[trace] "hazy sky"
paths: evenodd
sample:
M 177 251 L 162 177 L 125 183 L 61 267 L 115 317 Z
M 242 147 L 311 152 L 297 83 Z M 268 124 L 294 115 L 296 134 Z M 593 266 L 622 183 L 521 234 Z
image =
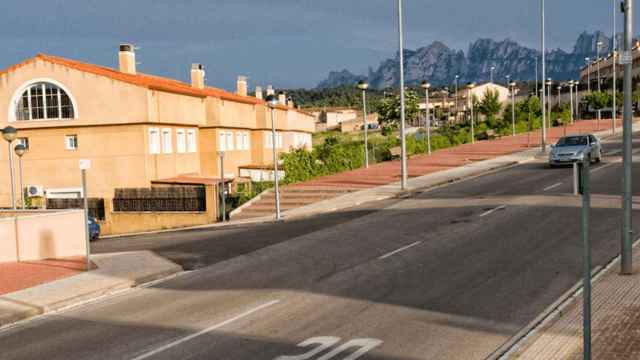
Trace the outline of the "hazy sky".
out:
M 397 49 L 396 16 L 397 0 L 26 0 L 3 0 L 3 15 L 0 22 L 0 64 L 2 68 L 41 52 L 67 57 L 113 67 L 117 65 L 118 43 L 132 42 L 141 48 L 137 51 L 139 71 L 187 80 L 192 62 L 204 63 L 207 74 L 207 84 L 232 89 L 237 75 L 249 75 L 251 85 L 272 83 L 277 87 L 313 87 L 332 70 L 348 69 L 363 74 L 369 66 L 376 67 L 381 60 L 392 56 Z M 469 43 L 481 37 L 489 37 L 500 40 L 508 37 L 530 46 L 538 46 L 539 28 L 539 0 L 405 0 L 406 48 L 417 48 L 438 39 L 453 48 L 466 50 Z M 570 50 L 580 32 L 599 30 L 611 33 L 614 0 L 552 0 L 547 2 L 548 41 L 550 46 Z

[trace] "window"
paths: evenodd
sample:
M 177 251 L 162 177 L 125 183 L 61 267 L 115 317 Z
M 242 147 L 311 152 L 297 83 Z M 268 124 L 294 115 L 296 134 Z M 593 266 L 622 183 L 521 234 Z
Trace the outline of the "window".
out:
M 242 144 L 243 150 L 248 150 L 250 149 L 249 138 L 249 134 L 250 133 L 246 132 L 242 134 Z
M 226 149 L 228 150 L 232 150 L 234 149 L 233 134 L 232 132 L 227 132 L 226 135 Z
M 265 140 L 265 148 L 269 149 L 273 148 L 273 140 L 272 133 L 270 132 L 266 132 L 266 131 L 262 134 L 264 134 Z
M 283 135 L 280 133 L 276 133 L 276 148 L 283 148 Z
M 65 135 L 65 146 L 67 150 L 77 150 L 78 146 L 78 142 L 77 135 Z
M 162 152 L 166 154 L 168 154 L 172 153 L 172 138 L 171 129 L 165 127 L 162 131 Z
M 150 154 L 156 154 L 160 153 L 160 136 L 159 129 L 155 128 L 150 128 L 149 131 L 149 150 Z
M 73 119 L 75 116 L 74 107 L 68 94 L 62 89 L 54 84 L 43 82 L 38 82 L 26 88 L 17 101 L 15 113 L 16 120 L 20 121 L 54 119 Z
M 176 149 L 177 153 L 184 153 L 187 151 L 186 138 L 185 130 L 183 129 L 177 129 L 176 132 Z
M 22 138 L 17 138 L 17 143 L 23 145 L 27 151 L 28 149 L 29 151 L 29 139 L 25 137 L 20 137 Z
M 193 153 L 197 151 L 196 132 L 194 129 L 189 129 L 187 132 L 187 151 L 191 153 Z
M 226 151 L 226 133 L 224 132 L 220 132 L 219 135 L 219 144 L 218 146 L 220 151 Z
M 242 138 L 243 132 L 236 132 L 236 146 L 238 150 L 244 150 L 243 141 L 243 136 Z

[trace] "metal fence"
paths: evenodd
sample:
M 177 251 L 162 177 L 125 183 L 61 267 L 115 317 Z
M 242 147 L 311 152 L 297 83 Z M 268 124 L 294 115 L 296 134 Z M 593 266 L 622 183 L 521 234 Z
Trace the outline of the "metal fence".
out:
M 71 199 L 47 199 L 46 207 L 49 209 L 59 210 L 64 209 L 84 209 L 84 202 L 82 198 L 73 198 Z M 104 199 L 100 198 L 88 198 L 88 208 L 89 216 L 93 217 L 98 220 L 105 220 L 105 210 Z
M 205 187 L 183 186 L 172 186 L 170 187 L 142 188 L 127 188 L 115 189 L 115 196 L 113 200 L 113 210 L 117 212 L 201 212 L 206 211 Z

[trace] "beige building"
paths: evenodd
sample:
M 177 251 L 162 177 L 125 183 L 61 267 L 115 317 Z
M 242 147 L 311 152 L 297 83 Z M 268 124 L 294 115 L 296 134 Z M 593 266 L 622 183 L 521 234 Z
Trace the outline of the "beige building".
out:
M 0 109 L 4 115 L 0 120 L 0 128 L 10 125 L 18 129 L 19 141 L 29 148 L 23 159 L 23 183 L 39 195 L 50 197 L 77 197 L 81 194 L 79 159 L 90 159 L 93 167 L 88 171 L 88 196 L 109 199 L 113 197 L 115 188 L 148 187 L 153 183 L 188 177 L 191 182 L 200 177 L 207 184 L 220 175 L 218 151 L 225 151 L 225 177 L 237 179 L 243 166 L 267 166 L 271 164 L 273 145 L 280 153 L 298 147 L 310 148 L 314 124 L 313 116 L 296 109 L 281 96 L 279 105 L 275 108 L 277 135 L 275 145 L 271 136 L 271 112 L 262 99 L 262 92 L 258 89 L 255 97 L 247 96 L 247 79 L 240 76 L 236 94 L 205 86 L 205 70 L 197 63 L 191 67 L 191 84 L 137 72 L 135 54 L 132 45 L 120 45 L 119 70 L 41 54 L 0 72 Z M 10 206 L 10 182 L 7 145 L 0 152 L 0 207 Z

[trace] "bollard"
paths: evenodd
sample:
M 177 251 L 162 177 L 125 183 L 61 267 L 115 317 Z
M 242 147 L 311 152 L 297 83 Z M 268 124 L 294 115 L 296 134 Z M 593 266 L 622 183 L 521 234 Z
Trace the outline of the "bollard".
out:
M 574 162 L 573 165 L 573 194 L 575 195 L 579 195 L 579 172 L 578 163 Z

